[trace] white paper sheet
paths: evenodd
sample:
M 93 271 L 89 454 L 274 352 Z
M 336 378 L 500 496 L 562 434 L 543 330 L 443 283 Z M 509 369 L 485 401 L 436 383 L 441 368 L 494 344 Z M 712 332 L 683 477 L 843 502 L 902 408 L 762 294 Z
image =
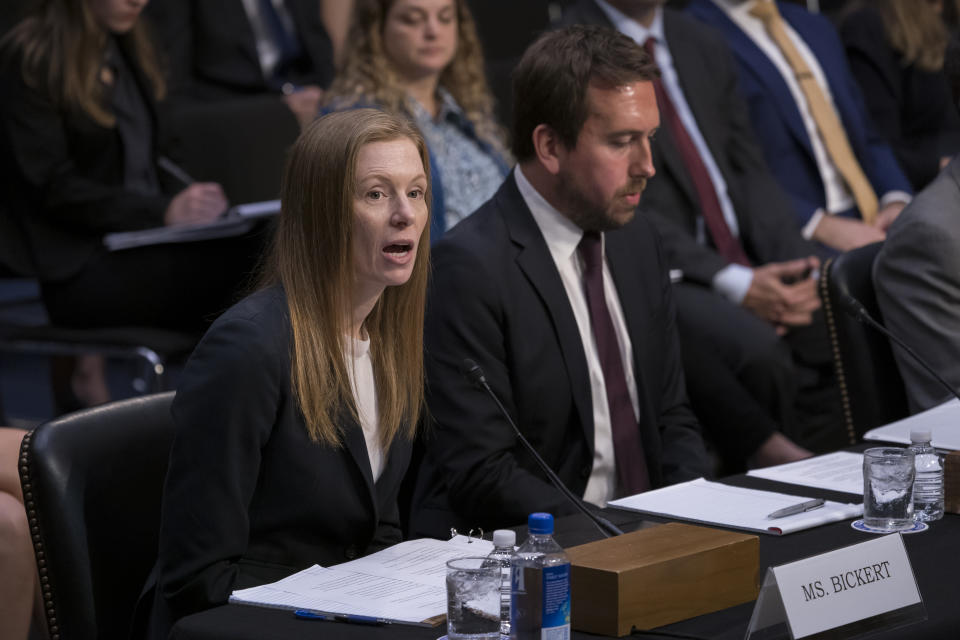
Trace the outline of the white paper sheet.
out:
M 768 519 L 767 515 L 777 510 L 812 499 L 773 492 L 743 488 L 707 481 L 702 478 L 611 501 L 607 506 L 685 520 L 778 535 L 785 534 L 862 515 L 862 504 L 846 504 L 828 501 L 822 507 L 803 513 L 776 519 Z
M 844 451 L 840 451 L 791 463 L 749 471 L 747 475 L 785 483 L 813 487 L 863 496 L 862 454 Z
M 932 443 L 936 448 L 950 450 L 960 450 L 960 401 L 953 399 L 928 410 L 878 428 L 868 431 L 864 436 L 864 440 L 910 444 L 910 430 L 915 429 L 929 429 L 933 436 Z
M 274 583 L 232 592 L 229 602 L 287 609 L 306 609 L 318 613 L 368 616 L 392 622 L 419 624 L 446 613 L 445 564 L 447 560 L 465 556 L 485 556 L 494 548 L 490 541 L 457 539 L 449 541 L 421 539 L 404 542 L 369 556 L 329 568 L 316 565 Z

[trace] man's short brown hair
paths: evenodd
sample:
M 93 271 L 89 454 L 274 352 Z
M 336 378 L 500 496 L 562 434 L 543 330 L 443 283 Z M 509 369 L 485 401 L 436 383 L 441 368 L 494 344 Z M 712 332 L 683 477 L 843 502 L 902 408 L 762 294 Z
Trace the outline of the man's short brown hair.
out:
M 535 156 L 532 138 L 533 130 L 542 123 L 551 126 L 565 146 L 573 149 L 588 114 L 587 89 L 592 84 L 607 88 L 618 87 L 640 81 L 651 81 L 660 74 L 650 56 L 630 38 L 610 28 L 597 26 L 576 25 L 544 34 L 527 49 L 513 75 L 514 116 L 513 123 L 513 152 L 519 162 Z

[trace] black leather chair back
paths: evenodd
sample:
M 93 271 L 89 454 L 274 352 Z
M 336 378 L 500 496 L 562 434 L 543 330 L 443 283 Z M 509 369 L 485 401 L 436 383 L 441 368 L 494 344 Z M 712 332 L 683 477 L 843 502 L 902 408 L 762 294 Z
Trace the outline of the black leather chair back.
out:
M 882 316 L 876 300 L 872 276 L 872 265 L 883 243 L 875 243 L 843 254 L 828 261 L 822 270 L 820 286 L 841 396 L 846 429 L 851 445 L 859 442 L 865 432 L 873 428 L 907 416 L 908 410 L 904 385 L 895 361 L 889 340 L 874 329 L 861 323 L 846 313 L 839 301 L 842 295 L 848 294 L 860 301 L 873 318 L 882 323 Z
M 174 394 L 170 392 L 121 401 L 65 416 L 39 426 L 25 437 L 20 452 L 20 475 L 41 582 L 45 618 L 51 640 L 127 640 L 134 606 L 157 555 L 161 496 L 174 429 L 169 410 Z

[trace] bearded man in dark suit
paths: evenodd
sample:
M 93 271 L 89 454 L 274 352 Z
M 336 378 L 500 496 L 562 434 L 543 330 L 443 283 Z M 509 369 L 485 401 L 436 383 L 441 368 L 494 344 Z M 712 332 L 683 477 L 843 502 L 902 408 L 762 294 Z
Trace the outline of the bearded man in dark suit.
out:
M 430 414 L 435 423 L 425 438 L 425 453 L 414 496 L 411 529 L 414 535 L 442 535 L 453 527 L 489 529 L 520 524 L 533 510 L 564 514 L 574 509 L 540 472 L 490 398 L 459 374 L 464 358 L 475 359 L 523 433 L 568 486 L 588 502 L 602 506 L 611 498 L 701 476 L 708 472 L 699 427 L 687 403 L 675 324 L 672 288 L 659 238 L 649 221 L 634 214 L 647 180 L 654 175 L 649 142 L 660 123 L 652 81 L 656 70 L 646 53 L 629 39 L 609 29 L 577 26 L 544 35 L 527 50 L 514 75 L 514 151 L 519 164 L 494 197 L 436 244 L 425 337 Z

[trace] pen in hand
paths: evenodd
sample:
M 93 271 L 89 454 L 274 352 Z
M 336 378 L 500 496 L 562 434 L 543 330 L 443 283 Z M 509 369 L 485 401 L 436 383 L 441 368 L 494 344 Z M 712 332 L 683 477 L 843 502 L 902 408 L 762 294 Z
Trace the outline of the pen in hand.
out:
M 815 499 L 793 505 L 774 511 L 767 516 L 768 519 L 777 519 L 806 512 L 824 506 L 826 500 L 822 499 Z

